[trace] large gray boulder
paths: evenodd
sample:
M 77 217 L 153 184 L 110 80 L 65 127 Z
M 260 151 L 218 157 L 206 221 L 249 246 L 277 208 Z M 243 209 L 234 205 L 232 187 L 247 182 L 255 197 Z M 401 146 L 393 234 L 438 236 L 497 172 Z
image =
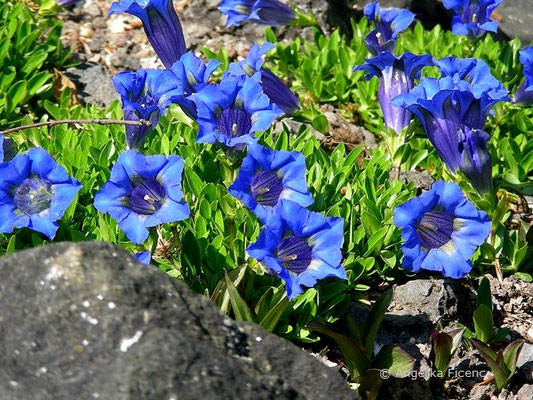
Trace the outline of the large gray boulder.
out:
M 153 267 L 143 266 L 121 249 L 104 243 L 60 243 L 0 257 L 0 400 L 158 399 L 348 399 L 356 397 L 339 375 L 293 344 L 271 334 L 256 325 L 237 323 L 224 316 L 208 299 L 190 291 L 186 285 Z

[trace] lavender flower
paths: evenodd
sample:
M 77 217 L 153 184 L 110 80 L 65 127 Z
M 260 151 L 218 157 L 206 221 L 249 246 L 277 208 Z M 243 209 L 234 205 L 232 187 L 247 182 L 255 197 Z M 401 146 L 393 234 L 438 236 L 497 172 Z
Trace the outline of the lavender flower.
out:
M 250 21 L 271 26 L 284 25 L 291 23 L 296 17 L 295 12 L 288 6 L 278 0 L 223 0 L 218 7 L 221 12 L 228 16 L 227 25 L 228 27 L 233 25 L 238 26 L 243 22 Z
M 405 242 L 402 247 L 403 255 L 402 266 L 408 270 L 417 273 L 423 269 L 441 272 L 445 277 L 460 278 L 466 276 L 472 268 L 471 257 L 479 246 L 483 244 L 490 232 L 491 222 L 484 211 L 478 211 L 472 203 L 467 200 L 457 184 L 439 181 L 434 183 L 431 189 L 399 206 L 394 210 L 394 223 L 402 229 L 402 236 Z
M 378 2 L 371 2 L 366 5 L 364 9 L 364 14 L 367 18 L 375 23 L 376 28 L 367 35 L 365 39 L 365 44 L 369 51 L 375 56 L 385 51 L 393 51 L 395 46 L 396 40 L 400 33 L 404 31 L 413 21 L 416 15 L 405 9 L 381 9 Z
M 380 83 L 378 97 L 383 114 L 386 128 L 391 128 L 398 134 L 409 125 L 411 118 L 411 112 L 407 109 L 391 105 L 391 100 L 399 95 L 407 93 L 414 87 L 414 79 L 419 78 L 422 67 L 433 65 L 433 58 L 429 55 L 418 56 L 411 53 L 406 53 L 399 57 L 394 56 L 391 52 L 386 51 L 371 59 L 366 59 L 367 64 L 354 67 L 354 71 L 367 71 L 366 80 L 375 76 L 379 77 Z
M 180 21 L 174 9 L 172 0 L 120 0 L 111 5 L 109 15 L 114 14 L 129 13 L 141 19 L 144 29 L 149 41 L 166 68 L 171 68 L 174 63 L 186 52 L 186 46 Z
M 497 32 L 498 22 L 490 18 L 493 11 L 501 4 L 503 0 L 442 0 L 444 7 L 448 9 L 453 9 L 456 14 L 452 21 L 452 32 L 457 35 L 467 35 L 473 37 L 481 37 L 486 31 Z

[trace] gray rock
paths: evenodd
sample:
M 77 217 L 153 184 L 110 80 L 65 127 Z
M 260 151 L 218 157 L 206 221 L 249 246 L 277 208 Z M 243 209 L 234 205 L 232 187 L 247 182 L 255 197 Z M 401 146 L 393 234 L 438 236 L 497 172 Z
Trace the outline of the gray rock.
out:
M 65 71 L 65 75 L 76 85 L 78 99 L 83 103 L 87 103 L 96 104 L 107 107 L 116 99 L 118 99 L 118 95 L 114 88 L 111 78 L 106 68 L 102 65 L 88 62 L 85 62 L 77 66 L 69 68 Z
M 421 314 L 426 315 L 431 323 L 435 323 L 442 320 L 445 323 L 453 320 L 458 321 L 463 321 L 471 317 L 475 303 L 475 293 L 468 287 L 455 280 L 443 279 L 416 279 L 395 288 L 393 300 L 395 311 L 402 310 L 413 316 Z M 468 319 L 467 323 L 471 323 Z
M 525 46 L 533 40 L 533 29 L 530 22 L 533 20 L 533 5 L 531 0 L 505 0 L 495 11 L 501 16 L 502 20 L 499 25 L 499 29 L 510 38 L 518 36 Z
M 416 14 L 416 19 L 424 24 L 424 27 L 431 28 L 438 24 L 439 24 L 446 28 L 451 26 L 451 20 L 453 15 L 453 11 L 445 9 L 440 1 L 430 0 L 380 0 L 379 3 L 381 8 L 405 8 Z M 374 0 L 353 0 L 353 9 L 362 13 L 365 5 Z
M 524 376 L 527 382 L 533 383 L 533 343 L 526 342 L 523 346 L 518 358 L 517 363 L 517 367 L 521 372 Z
M 350 399 L 356 397 L 340 376 L 294 345 L 268 333 L 256 325 L 237 323 L 222 315 L 208 299 L 192 292 L 182 283 L 155 268 L 141 265 L 124 251 L 108 244 L 94 243 L 61 243 L 16 253 L 0 258 L 0 394 L 1 400 L 142 399 L 275 399 Z
M 400 172 L 400 178 L 399 176 L 400 181 L 409 182 L 413 182 L 414 186 L 425 190 L 429 190 L 435 181 L 435 180 L 431 175 L 424 171 L 420 172 L 415 170 L 412 171 Z
M 519 400 L 531 400 L 533 397 L 533 384 L 526 384 L 521 387 L 517 393 L 517 395 L 516 399 Z

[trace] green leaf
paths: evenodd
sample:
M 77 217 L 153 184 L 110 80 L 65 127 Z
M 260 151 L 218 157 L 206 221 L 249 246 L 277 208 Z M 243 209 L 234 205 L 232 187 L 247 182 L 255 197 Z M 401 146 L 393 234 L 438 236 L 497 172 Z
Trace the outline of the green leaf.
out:
M 432 342 L 432 349 L 434 356 L 434 363 L 437 370 L 444 373 L 447 369 L 452 358 L 456 350 L 457 350 L 461 343 L 465 328 L 458 328 L 445 332 L 434 331 L 431 336 Z
M 493 332 L 493 317 L 492 312 L 485 304 L 481 304 L 474 312 L 473 315 L 475 338 L 482 341 L 482 342 L 487 343 L 491 339 Z
M 503 356 L 505 364 L 510 372 L 511 376 L 514 373 L 519 356 L 523 346 L 525 342 L 524 340 L 518 340 L 509 344 L 503 351 Z
M 27 90 L 27 81 L 19 81 L 12 85 L 8 92 L 8 97 L 10 105 L 10 110 L 14 109 L 17 105 L 23 101 L 27 95 L 28 91 Z
M 391 288 L 382 294 L 376 301 L 368 314 L 365 318 L 361 326 L 361 335 L 364 339 L 365 342 L 364 346 L 367 357 L 372 357 L 373 353 L 375 339 L 379 327 L 387 309 L 391 302 L 393 297 L 393 292 Z
M 409 373 L 413 370 L 416 360 L 404 350 L 397 346 L 394 347 L 390 346 L 383 346 L 372 363 L 372 367 L 388 371 L 390 375 L 399 378 L 403 378 L 409 375 Z
M 246 303 L 242 298 L 231 280 L 225 270 L 225 279 L 226 285 L 234 314 L 237 321 L 244 321 L 255 322 L 255 319 L 250 309 Z
M 317 115 L 319 116 L 314 117 L 312 121 L 312 126 L 318 131 L 323 134 L 328 134 L 329 132 L 329 123 L 327 119 L 324 115 Z
M 370 368 L 370 364 L 369 360 L 365 355 L 364 350 L 357 344 L 348 337 L 342 334 L 336 332 L 316 322 L 308 323 L 309 328 L 318 332 L 325 334 L 335 341 L 340 348 L 347 366 L 351 378 L 353 379 L 364 373 L 364 372 Z
M 266 314 L 264 318 L 259 321 L 259 325 L 269 332 L 273 332 L 277 325 L 281 317 L 286 310 L 288 305 L 289 305 L 289 301 L 286 295 L 284 294 L 277 304 L 272 307 L 270 311 Z
M 492 310 L 492 304 L 491 297 L 490 284 L 489 280 L 485 277 L 483 277 L 478 288 L 477 294 L 476 305 L 478 307 L 483 304 L 484 305 L 490 310 Z
M 501 352 L 495 353 L 489 346 L 482 342 L 478 340 L 474 339 L 469 339 L 473 345 L 479 352 L 485 360 L 494 375 L 496 387 L 500 390 L 506 386 L 509 380 L 510 376 L 510 372 L 505 363 L 503 355 Z

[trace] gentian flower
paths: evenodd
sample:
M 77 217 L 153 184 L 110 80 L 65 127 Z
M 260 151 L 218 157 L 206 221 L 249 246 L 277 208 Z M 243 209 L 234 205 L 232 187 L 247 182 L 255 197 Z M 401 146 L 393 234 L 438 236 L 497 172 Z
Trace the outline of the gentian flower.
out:
M 415 14 L 405 9 L 380 9 L 379 2 L 371 2 L 366 5 L 364 9 L 364 14 L 369 20 L 374 21 L 376 28 L 367 35 L 365 39 L 365 44 L 369 51 L 375 56 L 385 51 L 393 52 L 395 46 L 396 40 L 400 33 L 407 29 L 414 19 Z
M 460 278 L 466 276 L 472 268 L 471 257 L 479 246 L 483 244 L 490 232 L 491 223 L 485 212 L 477 210 L 473 204 L 465 198 L 457 184 L 438 181 L 433 184 L 431 189 L 399 206 L 394 210 L 394 222 L 402 231 L 402 237 L 405 242 L 402 247 L 404 257 L 401 265 L 409 271 L 417 273 L 424 269 L 428 270 L 439 271 L 445 276 L 453 278 Z
M 171 68 L 174 63 L 186 52 L 186 46 L 180 21 L 174 9 L 172 0 L 120 0 L 111 5 L 108 14 L 120 14 L 125 12 L 135 16 L 141 19 L 146 34 L 149 41 L 166 68 Z
M 291 23 L 296 17 L 294 10 L 278 0 L 222 0 L 218 7 L 223 14 L 229 16 L 226 24 L 227 28 L 234 25 L 238 26 L 245 21 L 251 21 L 272 26 L 285 25 Z
M 457 35 L 467 35 L 473 37 L 481 37 L 486 31 L 497 32 L 498 22 L 490 19 L 490 14 L 501 4 L 503 0 L 442 0 L 444 7 L 448 9 L 453 9 L 456 14 L 453 18 L 452 23 L 452 32 Z
M 120 155 L 117 162 L 112 168 L 110 180 L 106 182 L 100 191 L 95 195 L 94 204 L 97 210 L 103 213 L 107 212 L 117 221 L 119 226 L 125 233 L 129 240 L 136 244 L 140 244 L 146 240 L 149 233 L 147 228 L 161 224 L 179 221 L 189 217 L 189 209 L 186 203 L 182 202 L 181 177 L 184 163 L 180 157 L 172 155 L 167 158 L 162 155 L 146 156 L 134 151 L 130 150 Z
M 266 53 L 276 46 L 268 42 L 264 42 L 262 46 L 255 44 L 251 48 L 247 57 L 242 61 L 238 63 L 234 62 L 229 65 L 229 74 L 235 76 L 247 76 L 251 77 L 258 72 L 260 73 L 260 84 L 263 91 L 269 98 L 271 102 L 281 109 L 286 114 L 291 114 L 300 108 L 298 99 L 279 77 L 278 77 L 270 71 L 262 67 L 264 62 L 262 55 Z
M 300 152 L 278 151 L 269 149 L 256 144 L 249 146 L 247 155 L 243 161 L 236 181 L 230 186 L 229 191 L 233 196 L 240 199 L 263 223 L 267 224 L 278 215 L 282 199 L 288 199 L 304 207 L 313 204 L 313 199 L 307 188 L 305 158 Z
M 494 92 L 501 92 L 504 96 L 509 92 L 505 89 L 499 80 L 492 75 L 490 68 L 484 61 L 474 58 L 467 58 L 447 57 L 435 61 L 435 66 L 437 66 L 441 74 L 441 78 L 448 77 L 452 77 L 454 82 L 455 83 L 460 85 L 462 80 L 471 84 L 473 89 L 475 89 L 479 86 L 482 91 L 492 90 Z
M 182 93 L 170 97 L 170 102 L 179 104 L 186 113 L 194 119 L 197 119 L 197 113 L 196 106 L 190 96 L 197 92 L 206 86 L 212 73 L 222 64 L 216 60 L 209 60 L 208 65 L 204 64 L 202 60 L 195 55 L 193 51 L 189 51 L 182 56 L 176 63 L 174 63 L 171 70 L 182 89 Z
M 420 72 L 423 67 L 433 65 L 433 58 L 429 55 L 418 56 L 411 53 L 405 53 L 399 57 L 394 56 L 391 52 L 386 51 L 371 59 L 365 59 L 367 64 L 354 67 L 354 71 L 367 71 L 366 79 L 370 79 L 375 76 L 379 77 L 380 83 L 378 97 L 383 114 L 386 128 L 391 128 L 398 134 L 409 125 L 411 118 L 411 112 L 404 108 L 392 106 L 390 102 L 395 97 L 401 94 L 408 93 L 414 86 L 414 79 L 420 77 Z
M 488 85 L 479 84 L 473 85 L 466 81 L 454 81 L 454 77 L 448 76 L 441 79 L 425 78 L 407 94 L 400 95 L 392 100 L 391 105 L 405 107 L 418 117 L 429 139 L 450 170 L 455 173 L 462 163 L 463 156 L 459 151 L 459 139 L 458 130 L 464 127 L 474 129 L 483 130 L 489 109 L 498 102 L 511 100 L 506 96 L 507 91 L 503 89 L 496 89 Z
M 328 277 L 335 277 L 346 280 L 346 272 L 340 264 L 342 257 L 341 249 L 343 241 L 343 218 L 325 217 L 318 213 L 312 212 L 289 200 L 282 200 L 279 210 L 280 218 L 276 224 L 266 226 L 261 232 L 256 242 L 248 247 L 247 251 L 250 256 L 257 260 L 272 273 L 284 280 L 288 297 L 292 299 L 304 291 L 303 286 L 313 287 L 318 280 Z
M 0 164 L 0 216 L 0 233 L 11 233 L 14 227 L 26 227 L 43 234 L 53 240 L 58 228 L 58 223 L 82 186 L 77 180 L 68 176 L 66 170 L 55 162 L 53 158 L 42 148 L 32 148 L 25 154 L 19 154 L 10 161 Z
M 15 143 L 12 139 L 5 137 L 1 134 L 0 135 L 0 163 L 3 162 L 7 162 L 9 161 L 15 156 L 16 152 L 16 147 Z
M 135 72 L 128 71 L 113 76 L 113 83 L 121 98 L 126 120 L 137 121 L 143 119 L 151 122 L 152 126 L 140 126 L 126 125 L 126 141 L 129 149 L 133 149 L 137 150 L 142 147 L 148 135 L 155 127 L 158 123 L 162 114 L 164 114 L 173 97 L 179 97 L 184 93 L 180 83 L 170 71 L 157 69 L 142 69 Z
M 58 3 L 58 5 L 65 7 L 66 6 L 75 3 L 80 0 L 59 0 Z
M 253 134 L 258 131 L 268 130 L 275 118 L 282 114 L 281 110 L 271 104 L 268 98 L 263 92 L 259 84 L 255 79 L 247 77 L 238 78 L 226 76 L 219 85 L 208 85 L 193 96 L 198 112 L 199 133 L 197 139 L 199 143 L 213 143 L 218 142 L 228 148 L 234 148 L 238 151 L 242 150 L 246 145 L 255 141 Z
M 523 66 L 523 73 L 525 77 L 525 80 L 516 92 L 515 95 L 515 103 L 521 103 L 527 105 L 533 105 L 533 47 L 530 46 L 520 51 L 520 61 Z
M 133 257 L 139 261 L 141 263 L 145 265 L 150 265 L 151 259 L 151 253 L 148 251 L 142 251 L 144 252 L 140 252 L 133 254 Z
M 459 139 L 459 151 L 462 155 L 460 168 L 469 180 L 474 188 L 481 194 L 492 192 L 492 162 L 490 154 L 487 149 L 486 145 L 490 137 L 487 133 L 481 130 L 463 127 L 458 131 Z

